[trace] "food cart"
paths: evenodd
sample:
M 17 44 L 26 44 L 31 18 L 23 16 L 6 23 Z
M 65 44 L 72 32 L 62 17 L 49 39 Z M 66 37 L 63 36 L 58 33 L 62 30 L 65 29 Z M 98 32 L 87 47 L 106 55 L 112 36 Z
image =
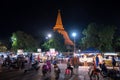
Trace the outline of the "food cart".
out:
M 114 52 L 106 52 L 108 53 L 103 53 L 104 55 L 104 60 L 106 64 L 106 66 L 110 66 L 111 68 L 112 64 L 112 57 L 113 55 L 117 63 L 116 65 L 118 65 L 119 59 L 118 58 L 118 54 Z

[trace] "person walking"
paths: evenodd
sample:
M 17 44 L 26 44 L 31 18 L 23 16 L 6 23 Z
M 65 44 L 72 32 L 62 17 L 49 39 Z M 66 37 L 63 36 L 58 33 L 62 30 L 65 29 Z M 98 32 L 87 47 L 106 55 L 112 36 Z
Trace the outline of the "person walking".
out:
M 99 65 L 99 58 L 97 53 L 95 60 L 96 60 L 96 67 L 100 66 Z
M 103 58 L 101 54 L 98 55 L 99 61 L 99 66 L 101 69 L 101 67 L 103 63 Z
M 113 55 L 112 58 L 112 62 L 113 70 L 116 65 L 116 61 Z
M 55 78 L 55 80 L 59 80 L 60 72 L 61 72 L 60 69 L 56 63 L 54 66 Z
M 84 55 L 84 66 L 87 66 L 87 55 Z
M 30 61 L 29 60 L 30 64 L 31 64 L 33 60 L 33 56 L 31 52 L 29 59 Z
M 75 72 L 74 73 L 78 74 L 79 61 L 79 58 L 76 56 L 75 56 L 71 59 L 71 63 L 74 68 Z

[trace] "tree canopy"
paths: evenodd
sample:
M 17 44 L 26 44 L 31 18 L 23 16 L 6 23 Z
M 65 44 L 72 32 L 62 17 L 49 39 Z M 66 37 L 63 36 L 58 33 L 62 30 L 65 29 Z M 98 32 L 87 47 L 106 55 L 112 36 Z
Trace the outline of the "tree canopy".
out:
M 7 48 L 1 41 L 0 43 L 0 52 L 3 52 L 7 50 Z
M 55 48 L 55 50 L 61 51 L 65 51 L 66 49 L 63 39 L 62 35 L 59 34 L 55 32 L 54 37 L 50 38 L 51 39 L 46 40 L 42 46 L 44 47 L 44 50 L 49 50 L 51 48 Z
M 32 36 L 25 33 L 21 31 L 18 31 L 13 33 L 11 38 L 12 42 L 12 49 L 16 51 L 18 49 L 24 49 L 26 51 L 33 51 L 37 50 L 38 45 L 36 41 Z
M 114 51 L 113 47 L 112 47 L 114 35 L 116 27 L 115 26 L 105 25 L 98 25 L 94 23 L 90 23 L 92 24 L 89 24 L 87 28 L 82 31 L 84 32 L 82 32 L 84 36 L 82 39 L 82 45 L 83 49 L 90 47 L 94 47 L 97 48 L 102 51 Z

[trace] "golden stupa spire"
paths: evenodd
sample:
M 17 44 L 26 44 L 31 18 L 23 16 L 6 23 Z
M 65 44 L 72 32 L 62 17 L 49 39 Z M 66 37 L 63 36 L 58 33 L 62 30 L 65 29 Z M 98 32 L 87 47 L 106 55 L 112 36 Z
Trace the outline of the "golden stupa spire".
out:
M 53 29 L 54 30 L 59 30 L 57 29 L 61 30 L 60 29 L 63 30 L 64 30 L 61 17 L 60 10 L 58 10 L 58 13 L 56 23 Z
M 53 26 L 53 30 L 58 32 L 58 33 L 62 34 L 65 40 L 65 44 L 68 45 L 72 45 L 73 46 L 74 45 L 72 41 L 70 39 L 67 32 L 65 31 L 63 26 L 61 17 L 60 10 L 58 10 L 58 13 L 56 23 L 54 27 Z

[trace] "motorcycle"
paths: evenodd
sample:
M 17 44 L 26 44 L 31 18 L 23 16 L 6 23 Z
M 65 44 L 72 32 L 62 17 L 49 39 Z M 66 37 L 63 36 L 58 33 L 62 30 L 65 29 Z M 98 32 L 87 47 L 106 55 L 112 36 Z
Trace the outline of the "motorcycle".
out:
M 26 73 L 26 72 L 35 70 L 38 71 L 40 67 L 39 64 L 38 60 L 37 62 L 36 60 L 31 66 L 30 68 L 24 70 L 24 73 Z

